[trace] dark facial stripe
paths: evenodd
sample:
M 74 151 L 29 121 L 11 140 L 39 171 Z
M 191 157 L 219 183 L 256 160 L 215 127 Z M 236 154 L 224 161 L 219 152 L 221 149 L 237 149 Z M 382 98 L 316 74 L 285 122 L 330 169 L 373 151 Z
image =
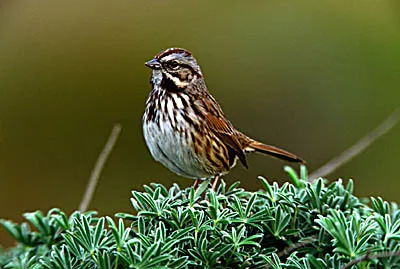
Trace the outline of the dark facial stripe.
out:
M 188 64 L 182 63 L 180 63 L 180 67 L 182 68 L 186 68 L 190 70 L 191 73 L 196 74 L 200 77 L 202 77 L 202 75 L 193 68 L 194 67 Z
M 167 72 L 174 77 L 179 78 L 180 78 L 179 74 L 175 72 Z
M 158 53 L 155 57 L 156 59 L 160 59 L 171 54 L 176 53 L 183 53 L 187 55 L 188 56 L 192 55 L 191 54 L 190 52 L 184 49 L 180 48 L 170 48 Z
M 160 86 L 160 87 L 168 91 L 169 92 L 179 92 L 180 90 L 172 80 L 168 78 L 164 73 L 163 76 Z
M 197 74 L 197 77 L 202 77 L 202 75 L 198 72 L 191 66 L 187 64 L 181 63 L 179 69 L 175 70 L 169 70 L 171 69 L 167 67 L 169 66 L 164 66 L 164 70 L 170 74 L 170 75 L 179 79 L 180 81 L 185 82 L 185 81 L 189 83 L 191 79 L 192 80 Z

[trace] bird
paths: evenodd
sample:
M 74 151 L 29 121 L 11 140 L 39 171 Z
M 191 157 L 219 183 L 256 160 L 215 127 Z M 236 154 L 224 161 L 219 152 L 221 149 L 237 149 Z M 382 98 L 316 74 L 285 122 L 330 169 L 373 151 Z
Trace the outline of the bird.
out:
M 152 89 L 146 102 L 144 114 L 142 119 L 144 140 L 153 158 L 179 176 L 194 179 L 194 189 L 202 180 L 211 179 L 214 191 L 220 177 L 228 174 L 238 161 L 246 168 L 248 168 L 246 154 L 250 152 L 257 152 L 290 162 L 304 163 L 303 159 L 283 149 L 257 141 L 237 130 L 227 118 L 219 104 L 210 93 L 207 88 L 203 74 L 195 57 L 188 50 L 180 48 L 169 48 L 157 54 L 144 64 L 152 70 L 151 81 Z

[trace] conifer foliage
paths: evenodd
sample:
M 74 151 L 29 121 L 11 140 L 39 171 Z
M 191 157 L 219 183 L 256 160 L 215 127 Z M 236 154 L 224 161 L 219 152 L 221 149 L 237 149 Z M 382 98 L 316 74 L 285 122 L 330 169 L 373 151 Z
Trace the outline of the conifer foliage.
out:
M 9 250 L 0 250 L 0 268 L 214 268 L 383 268 L 400 268 L 400 213 L 396 204 L 387 202 L 380 198 L 360 199 L 353 195 L 353 181 L 349 180 L 346 186 L 339 180 L 329 184 L 323 179 L 308 183 L 306 170 L 303 166 L 299 175 L 287 167 L 291 181 L 280 186 L 259 177 L 261 190 L 254 192 L 243 190 L 237 182 L 228 187 L 223 181 L 214 193 L 204 182 L 196 191 L 192 188 L 181 189 L 176 183 L 168 189 L 159 183 L 144 187 L 145 192 L 132 191 L 132 213 L 118 213 L 114 218 L 97 216 L 96 212 L 75 212 L 69 216 L 59 209 L 52 209 L 46 215 L 39 211 L 23 214 L 27 222 L 20 224 L 1 219 L 0 224 L 15 238 L 17 246 Z

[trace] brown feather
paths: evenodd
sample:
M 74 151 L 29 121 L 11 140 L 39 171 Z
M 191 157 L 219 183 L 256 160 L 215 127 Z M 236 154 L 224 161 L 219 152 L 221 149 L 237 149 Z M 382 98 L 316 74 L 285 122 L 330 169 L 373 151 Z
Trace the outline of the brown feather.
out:
M 207 125 L 212 131 L 226 146 L 230 148 L 233 152 L 240 160 L 244 167 L 248 168 L 246 157 L 244 153 L 242 145 L 238 139 L 236 135 L 236 131 L 233 127 L 230 122 L 223 117 L 219 117 L 209 114 L 205 114 L 205 118 Z
M 292 162 L 296 162 L 305 163 L 305 161 L 296 155 L 284 150 L 270 145 L 266 145 L 262 143 L 252 140 L 247 147 L 258 152 L 266 154 L 280 159 Z

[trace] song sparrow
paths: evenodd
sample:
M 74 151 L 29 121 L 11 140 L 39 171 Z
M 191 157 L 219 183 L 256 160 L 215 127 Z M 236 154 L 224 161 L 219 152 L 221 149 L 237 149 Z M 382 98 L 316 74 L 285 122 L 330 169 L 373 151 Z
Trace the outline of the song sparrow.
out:
M 151 60 L 144 64 L 153 70 L 151 80 L 152 90 L 146 104 L 143 120 L 144 138 L 153 158 L 161 163 L 175 173 L 184 177 L 196 179 L 195 188 L 200 180 L 214 177 L 213 189 L 220 175 L 226 175 L 238 160 L 247 168 L 245 152 L 259 152 L 292 162 L 303 162 L 303 160 L 295 155 L 282 149 L 255 141 L 234 128 L 225 116 L 220 106 L 208 91 L 199 64 L 189 51 L 179 48 L 170 48 L 158 54 Z

